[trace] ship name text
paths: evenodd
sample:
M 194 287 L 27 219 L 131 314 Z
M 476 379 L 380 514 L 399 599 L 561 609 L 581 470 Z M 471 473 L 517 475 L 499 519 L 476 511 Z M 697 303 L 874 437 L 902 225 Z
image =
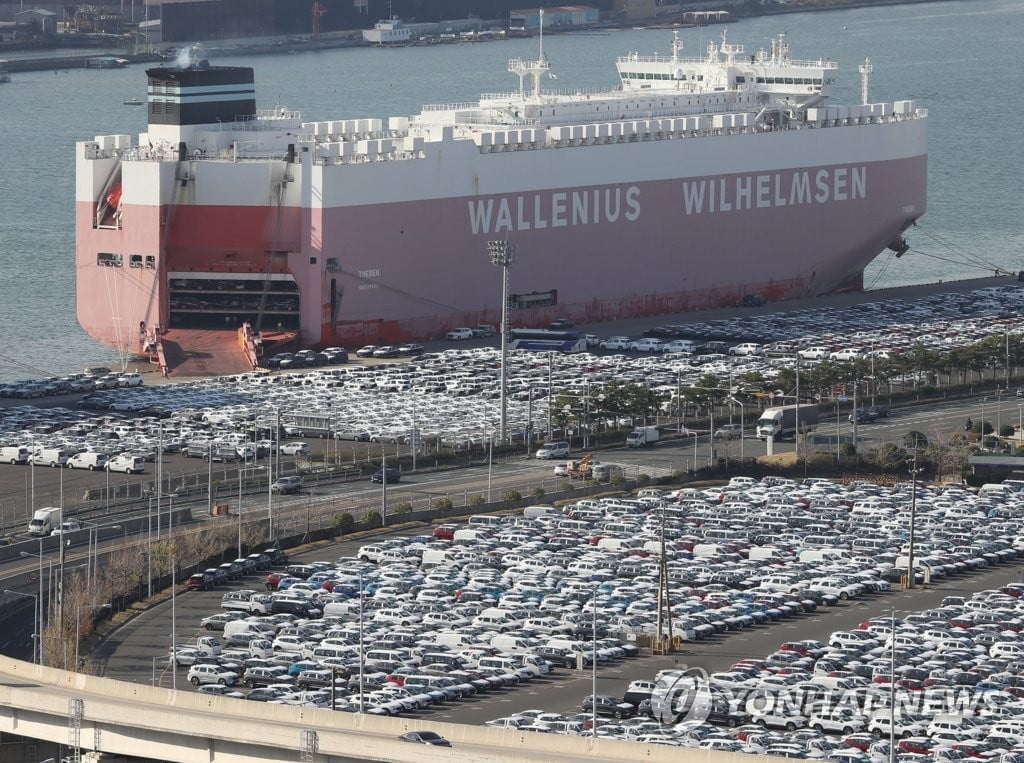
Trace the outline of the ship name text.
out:
M 636 222 L 640 216 L 640 189 L 636 186 L 628 186 L 565 192 L 548 192 L 468 201 L 470 227 L 474 235 L 611 223 L 621 220 Z
M 820 169 L 816 171 L 797 171 L 684 181 L 682 185 L 684 212 L 688 215 L 777 207 L 842 202 L 866 198 L 867 190 L 866 166 L 846 168 Z

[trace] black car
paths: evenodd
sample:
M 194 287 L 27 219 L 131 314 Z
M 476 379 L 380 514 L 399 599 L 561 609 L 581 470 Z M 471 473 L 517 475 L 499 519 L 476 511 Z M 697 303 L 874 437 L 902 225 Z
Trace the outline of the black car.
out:
M 635 708 L 632 704 L 620 701 L 617 697 L 608 695 L 597 695 L 596 700 L 596 712 L 598 715 L 611 716 L 618 718 L 623 718 L 630 717 L 636 713 Z M 581 710 L 584 712 L 592 712 L 595 710 L 594 706 L 593 695 L 587 695 L 583 700 L 581 704 Z
M 854 422 L 859 423 L 871 423 L 877 420 L 877 416 L 873 414 L 867 409 L 857 409 L 856 411 L 852 411 L 848 416 L 848 420 L 852 423 Z
M 399 741 L 424 744 L 435 746 L 441 746 L 450 747 L 451 743 L 436 733 L 431 731 L 414 731 L 403 734 L 398 737 Z
M 405 356 L 418 356 L 424 354 L 424 346 L 417 344 L 406 344 L 404 345 L 400 345 L 397 349 L 400 355 Z
M 263 550 L 265 551 L 261 552 L 268 557 L 270 566 L 288 565 L 288 556 L 282 549 L 274 547 Z
M 279 353 L 267 358 L 264 363 L 265 366 L 270 369 L 280 368 L 282 361 L 293 358 L 293 353 Z
M 371 482 L 380 483 L 384 482 L 386 478 L 387 483 L 391 483 L 399 481 L 401 474 L 400 468 L 392 467 L 386 467 L 378 470 L 372 474 L 370 478 Z
M 890 413 L 890 409 L 889 406 L 882 404 L 878 404 L 867 407 L 867 412 L 877 418 L 889 417 Z
M 564 330 L 574 327 L 574 322 L 567 318 L 557 318 L 549 324 L 549 330 Z

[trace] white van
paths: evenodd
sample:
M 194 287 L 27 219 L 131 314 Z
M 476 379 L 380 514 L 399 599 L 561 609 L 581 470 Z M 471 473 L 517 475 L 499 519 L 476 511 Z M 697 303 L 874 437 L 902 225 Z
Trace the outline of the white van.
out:
M 552 506 L 536 505 L 534 506 L 528 506 L 523 509 L 523 517 L 530 519 L 536 518 L 544 516 L 549 516 L 556 513 L 558 511 Z
M 538 459 L 550 459 L 567 458 L 570 454 L 570 444 L 565 441 L 558 441 L 545 443 L 536 451 L 535 456 Z
M 505 652 L 528 651 L 532 649 L 533 645 L 524 638 L 506 634 L 502 634 L 492 638 L 490 642 L 491 647 Z
M 106 465 L 108 458 L 107 454 L 97 452 L 85 451 L 76 454 L 67 459 L 66 466 L 72 469 L 87 469 L 91 471 L 104 469 Z
M 468 525 L 472 527 L 473 525 L 482 526 L 496 527 L 505 523 L 504 517 L 489 515 L 472 515 L 468 521 Z
M 30 453 L 27 447 L 23 446 L 5 446 L 0 448 L 0 462 L 12 464 L 11 465 L 28 463 L 30 458 Z
M 114 457 L 107 462 L 106 467 L 108 471 L 122 472 L 126 474 L 142 474 L 145 468 L 145 461 L 142 457 L 122 454 Z
M 244 620 L 236 620 L 225 623 L 223 635 L 225 640 L 233 636 L 244 633 L 248 633 L 252 634 L 253 638 L 257 638 L 263 635 L 261 631 L 257 630 L 251 622 Z
M 474 643 L 475 639 L 467 634 L 455 631 L 443 631 L 434 634 L 434 643 L 452 648 L 462 648 L 471 646 Z
M 999 496 L 1008 496 L 1015 491 L 1010 486 L 1003 483 L 985 483 L 979 489 L 978 494 L 982 496 L 990 496 L 994 495 Z
M 67 461 L 68 457 L 67 452 L 62 449 L 48 448 L 41 448 L 31 456 L 31 460 L 34 465 L 54 467 L 59 467 L 63 468 Z

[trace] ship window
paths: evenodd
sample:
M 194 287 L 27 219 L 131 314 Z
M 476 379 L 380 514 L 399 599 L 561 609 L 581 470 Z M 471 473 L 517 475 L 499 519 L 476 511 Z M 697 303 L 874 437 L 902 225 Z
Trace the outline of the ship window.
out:
M 129 264 L 131 268 L 141 268 L 143 259 L 141 255 L 134 254 L 129 256 Z
M 793 78 L 785 78 L 785 84 L 791 85 L 795 83 Z
M 822 80 L 819 78 L 817 78 L 813 80 L 813 84 L 816 85 L 820 86 L 822 84 Z
M 145 258 L 145 267 L 148 269 L 155 269 L 156 263 L 155 256 L 151 255 L 147 255 Z
M 101 266 L 116 267 L 122 267 L 122 254 L 113 253 L 99 252 L 97 255 L 97 264 Z
M 745 83 L 745 77 L 741 75 L 740 75 L 736 77 L 736 83 L 740 84 Z
M 756 83 L 759 84 L 765 84 L 767 80 L 763 77 L 757 77 L 756 79 Z
M 316 265 L 317 263 L 317 258 L 315 257 L 310 257 L 310 265 Z

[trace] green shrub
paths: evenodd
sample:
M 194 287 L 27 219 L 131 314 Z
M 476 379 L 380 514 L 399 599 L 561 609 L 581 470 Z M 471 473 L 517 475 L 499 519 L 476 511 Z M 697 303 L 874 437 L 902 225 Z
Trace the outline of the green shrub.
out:
M 542 499 L 545 495 L 545 489 L 541 486 L 537 486 L 531 490 L 531 496 L 535 499 Z
M 412 512 L 412 505 L 408 502 L 400 502 L 392 505 L 391 509 L 394 514 L 402 516 L 407 515 Z
M 452 509 L 454 504 L 448 497 L 443 497 L 434 500 L 432 503 L 432 508 L 441 511 L 448 511 Z
M 1003 424 L 999 430 L 999 435 L 1002 437 L 1012 437 L 1015 432 L 1015 427 L 1011 424 Z
M 334 515 L 332 519 L 332 525 L 339 533 L 343 534 L 349 532 L 355 523 L 355 519 L 350 512 L 342 512 Z
M 926 384 L 919 388 L 919 393 L 924 396 L 931 396 L 937 394 L 937 389 L 934 385 Z
M 502 500 L 507 503 L 517 503 L 522 500 L 522 496 L 517 490 L 511 489 L 502 494 Z
M 849 457 L 857 455 L 857 448 L 851 443 L 844 442 L 839 445 L 838 450 L 839 457 Z
M 648 485 L 651 483 L 652 479 L 650 475 L 643 473 L 637 475 L 636 483 L 638 487 L 643 487 Z
M 618 487 L 624 485 L 626 481 L 624 476 L 619 474 L 615 474 L 609 479 L 609 483 L 614 486 Z
M 382 526 L 382 518 L 380 512 L 374 510 L 370 510 L 363 513 L 362 519 L 363 523 L 369 528 L 377 528 Z
M 483 494 L 473 494 L 468 497 L 467 504 L 470 506 L 478 506 L 487 502 Z

